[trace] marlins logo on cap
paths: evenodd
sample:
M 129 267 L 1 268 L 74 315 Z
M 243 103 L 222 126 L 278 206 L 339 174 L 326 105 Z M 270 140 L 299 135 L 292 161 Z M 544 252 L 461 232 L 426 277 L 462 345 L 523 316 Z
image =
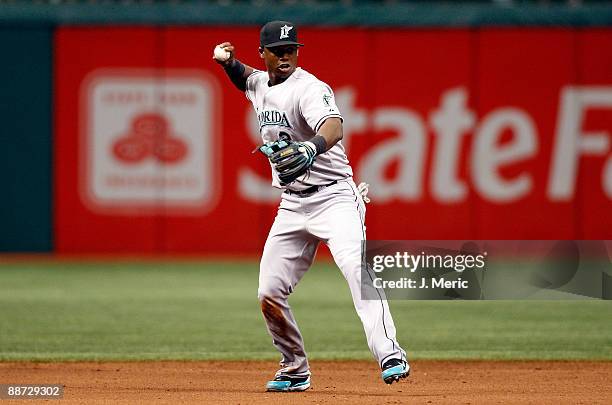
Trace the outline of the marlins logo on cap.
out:
M 263 26 L 260 32 L 260 47 L 272 47 L 284 45 L 292 45 L 303 46 L 303 44 L 299 43 L 297 38 L 297 28 L 293 23 L 285 21 L 272 21 Z
M 290 38 L 288 34 L 291 29 L 293 29 L 293 26 L 291 26 L 285 25 L 281 27 L 280 36 L 279 40 L 280 39 Z

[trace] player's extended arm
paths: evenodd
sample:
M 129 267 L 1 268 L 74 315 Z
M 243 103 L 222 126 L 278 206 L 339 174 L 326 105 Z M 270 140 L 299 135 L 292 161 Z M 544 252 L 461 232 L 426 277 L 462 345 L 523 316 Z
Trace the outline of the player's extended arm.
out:
M 229 42 L 223 42 L 216 47 L 220 47 L 229 53 L 229 58 L 225 60 L 219 59 L 213 52 L 213 59 L 222 66 L 234 85 L 241 91 L 245 91 L 247 79 L 253 72 L 255 70 L 251 67 L 242 63 L 234 57 L 235 47 Z

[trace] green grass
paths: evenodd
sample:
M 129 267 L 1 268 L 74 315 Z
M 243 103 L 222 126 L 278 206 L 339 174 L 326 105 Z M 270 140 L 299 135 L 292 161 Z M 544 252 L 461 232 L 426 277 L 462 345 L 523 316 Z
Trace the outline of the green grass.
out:
M 37 263 L 0 264 L 0 360 L 82 360 L 211 359 L 278 359 L 260 313 L 257 298 L 257 263 L 202 262 L 180 263 Z M 398 337 L 412 359 L 612 359 L 612 304 L 608 301 L 394 301 L 390 303 L 398 330 Z M 308 353 L 315 359 L 370 359 L 361 323 L 354 311 L 347 286 L 339 271 L 331 265 L 316 265 L 305 277 L 290 300 L 304 336 Z

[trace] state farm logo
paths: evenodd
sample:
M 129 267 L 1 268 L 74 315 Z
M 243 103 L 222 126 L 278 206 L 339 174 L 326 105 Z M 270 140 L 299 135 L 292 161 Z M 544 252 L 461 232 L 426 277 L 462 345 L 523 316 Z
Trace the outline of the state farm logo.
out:
M 162 163 L 173 164 L 179 163 L 186 158 L 187 150 L 187 144 L 179 137 L 172 134 L 170 126 L 166 117 L 159 113 L 144 113 L 136 116 L 132 119 L 129 132 L 124 135 L 115 142 L 113 146 L 113 153 L 116 158 L 121 161 L 128 164 L 140 162 L 147 158 L 153 158 Z
M 184 70 L 164 70 L 163 75 L 153 70 L 102 70 L 91 73 L 82 84 L 81 111 L 80 185 L 84 201 L 93 210 L 119 215 L 146 215 L 158 212 L 177 215 L 202 214 L 212 209 L 219 193 L 217 181 L 219 175 L 216 161 L 218 154 L 214 146 L 213 135 L 220 132 L 217 108 L 219 97 L 215 80 L 202 71 Z
M 543 188 L 547 199 L 552 202 L 571 202 L 577 195 L 580 165 L 587 160 L 599 160 L 601 167 L 591 173 L 589 181 L 599 184 L 602 194 L 612 201 L 612 148 L 610 120 L 612 108 L 612 85 L 579 86 L 565 85 L 559 91 L 555 133 L 538 133 L 538 124 L 534 118 L 536 114 L 516 106 L 502 105 L 480 116 L 468 105 L 469 93 L 466 87 L 449 88 L 441 93 L 439 104 L 425 115 L 405 106 L 380 105 L 368 111 L 356 105 L 357 91 L 353 86 L 337 89 L 335 99 L 344 118 L 342 143 L 349 152 L 353 136 L 383 132 L 394 132 L 395 136 L 376 142 L 368 141 L 368 150 L 360 156 L 351 156 L 356 179 L 370 184 L 370 194 L 377 204 L 393 201 L 414 202 L 423 201 L 427 193 L 436 202 L 442 204 L 456 204 L 468 201 L 471 189 L 480 199 L 498 204 L 510 204 L 529 197 L 538 192 L 536 184 Z M 269 174 L 262 175 L 245 166 L 239 170 L 239 192 L 246 199 L 256 202 L 272 202 L 278 200 L 278 193 L 269 187 Z M 249 110 L 245 121 L 254 145 L 261 143 L 258 123 Z M 607 113 L 607 119 L 600 120 L 595 130 L 584 127 L 587 114 L 598 110 Z M 397 163 L 397 173 L 388 177 L 388 168 Z M 532 165 L 535 160 L 549 162 L 547 167 Z M 511 134 L 510 141 L 501 142 L 505 134 Z M 514 171 L 503 171 L 513 165 Z M 522 164 L 521 171 L 515 168 Z

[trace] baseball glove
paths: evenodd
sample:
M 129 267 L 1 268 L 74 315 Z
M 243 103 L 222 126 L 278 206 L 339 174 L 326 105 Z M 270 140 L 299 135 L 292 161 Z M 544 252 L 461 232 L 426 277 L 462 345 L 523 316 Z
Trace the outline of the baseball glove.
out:
M 277 141 L 266 143 L 258 148 L 270 161 L 273 165 L 278 174 L 279 179 L 282 186 L 288 185 L 304 174 L 308 172 L 315 160 L 316 148 L 311 142 L 295 142 L 291 140 L 288 134 L 281 132 Z

